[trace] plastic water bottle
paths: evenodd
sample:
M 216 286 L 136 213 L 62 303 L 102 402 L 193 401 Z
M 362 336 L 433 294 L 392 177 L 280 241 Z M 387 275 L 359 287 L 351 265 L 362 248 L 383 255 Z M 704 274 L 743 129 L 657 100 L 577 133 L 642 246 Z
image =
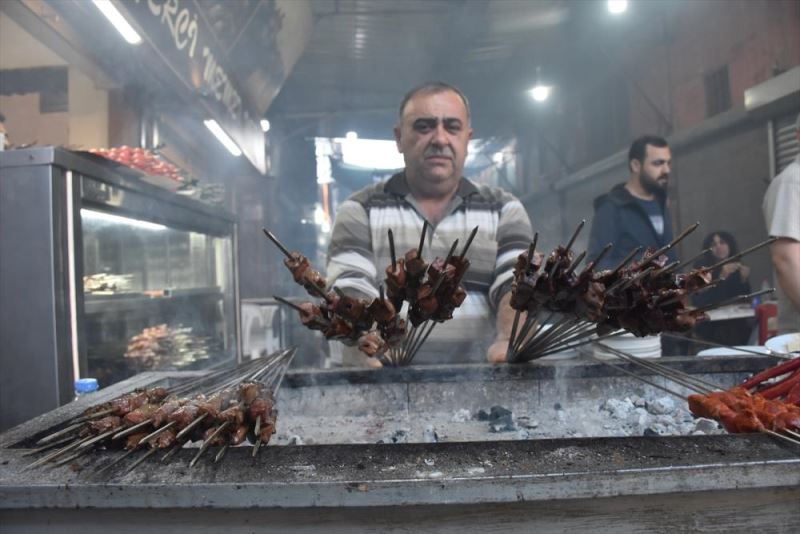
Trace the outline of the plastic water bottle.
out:
M 83 378 L 76 381 L 74 385 L 75 396 L 74 400 L 77 400 L 81 398 L 99 390 L 99 385 L 97 379 L 93 378 Z

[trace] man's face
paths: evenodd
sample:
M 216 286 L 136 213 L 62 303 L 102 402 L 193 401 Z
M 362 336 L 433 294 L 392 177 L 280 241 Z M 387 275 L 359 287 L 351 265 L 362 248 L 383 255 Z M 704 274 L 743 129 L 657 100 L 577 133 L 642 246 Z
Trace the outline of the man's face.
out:
M 671 168 L 671 152 L 669 147 L 657 147 L 650 145 L 646 145 L 644 161 L 640 163 L 637 159 L 633 161 L 634 171 L 638 171 L 639 179 L 641 184 L 644 189 L 651 193 L 655 193 L 661 191 L 665 191 L 668 185 L 668 181 Z
M 450 91 L 428 94 L 418 94 L 408 101 L 399 124 L 394 130 L 398 149 L 404 156 L 407 179 L 416 190 L 426 195 L 436 196 L 451 191 L 462 175 L 468 144 L 472 134 L 465 105 L 457 93 Z

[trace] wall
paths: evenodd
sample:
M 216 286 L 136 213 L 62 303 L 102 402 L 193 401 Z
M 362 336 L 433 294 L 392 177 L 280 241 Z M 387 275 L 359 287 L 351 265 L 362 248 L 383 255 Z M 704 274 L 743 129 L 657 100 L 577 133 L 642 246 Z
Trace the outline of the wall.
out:
M 706 118 L 704 75 L 728 64 L 732 108 L 744 106 L 744 90 L 773 77 L 773 67 L 784 70 L 800 64 L 800 2 L 789 0 L 702 0 L 693 2 L 666 14 L 666 37 L 652 48 L 642 51 L 639 58 L 632 58 L 630 62 L 637 65 L 635 70 L 637 83 L 671 120 L 675 131 L 698 124 Z M 631 89 L 631 130 L 633 136 L 652 131 L 657 122 L 655 114 L 645 103 L 640 93 Z
M 70 145 L 83 148 L 108 146 L 108 92 L 97 89 L 90 79 L 73 67 L 68 68 L 68 113 L 40 113 L 37 93 L 0 97 L 0 109 L 7 117 L 7 126 L 13 144 L 35 142 L 40 145 Z M 68 65 L 63 58 L 41 43 L 5 14 L 0 13 L 0 69 L 12 69 Z

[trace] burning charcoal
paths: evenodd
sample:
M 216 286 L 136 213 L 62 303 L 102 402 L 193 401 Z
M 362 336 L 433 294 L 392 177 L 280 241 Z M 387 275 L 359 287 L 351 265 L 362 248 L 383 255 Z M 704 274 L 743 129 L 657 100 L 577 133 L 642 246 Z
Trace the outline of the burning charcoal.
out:
M 461 409 L 456 411 L 451 419 L 452 422 L 456 422 L 461 423 L 466 422 L 472 419 L 471 412 L 467 409 Z
M 698 432 L 702 432 L 704 434 L 709 434 L 717 432 L 719 430 L 719 426 L 717 422 L 713 420 L 705 418 L 698 418 L 694 425 L 694 430 L 692 433 Z
M 424 442 L 429 443 L 435 443 L 439 441 L 439 437 L 435 430 L 434 425 L 427 425 L 424 430 L 422 437 Z
M 506 416 L 511 416 L 513 415 L 512 411 L 504 407 L 500 406 L 492 406 L 489 417 L 490 421 L 495 421 Z
M 381 439 L 377 441 L 378 444 L 391 443 L 407 443 L 408 439 L 408 434 L 406 430 L 400 430 L 395 431 L 391 436 Z
M 661 415 L 669 413 L 675 410 L 676 406 L 674 400 L 670 397 L 661 397 L 652 402 L 647 404 L 647 410 L 650 414 Z

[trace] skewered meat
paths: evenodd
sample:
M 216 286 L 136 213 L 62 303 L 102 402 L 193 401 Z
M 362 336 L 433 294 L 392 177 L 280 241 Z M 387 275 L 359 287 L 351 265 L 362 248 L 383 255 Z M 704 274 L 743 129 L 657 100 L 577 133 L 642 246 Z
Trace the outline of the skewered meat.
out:
M 100 419 L 88 422 L 88 427 L 92 434 L 99 434 L 122 427 L 122 420 L 119 416 L 107 416 Z
M 128 425 L 133 425 L 141 423 L 151 418 L 158 409 L 160 407 L 156 404 L 147 403 L 130 412 L 124 416 L 123 421 Z
M 324 291 L 326 284 L 325 280 L 318 271 L 314 270 L 311 266 L 308 258 L 297 252 L 292 252 L 290 258 L 285 258 L 284 263 L 291 272 L 295 282 L 303 286 L 312 295 L 317 296 Z

